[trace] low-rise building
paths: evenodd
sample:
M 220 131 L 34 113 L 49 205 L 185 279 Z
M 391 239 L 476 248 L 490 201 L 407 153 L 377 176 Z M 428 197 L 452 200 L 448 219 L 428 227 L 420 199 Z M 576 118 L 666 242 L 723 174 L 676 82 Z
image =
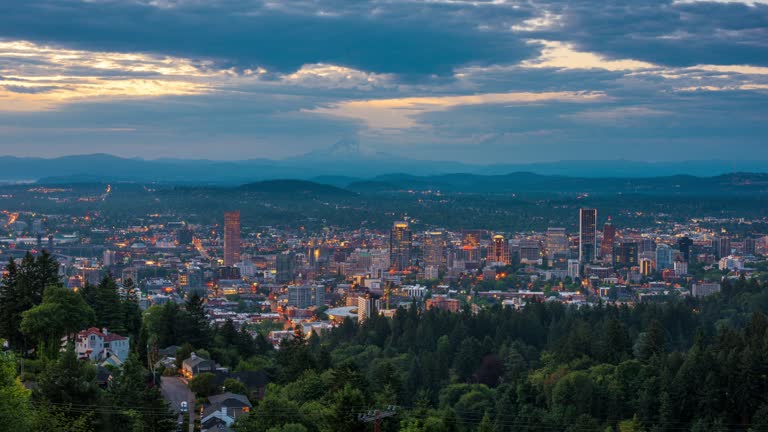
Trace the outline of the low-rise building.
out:
M 216 369 L 216 365 L 214 361 L 200 357 L 195 353 L 193 352 L 190 357 L 182 362 L 182 372 L 185 377 L 192 378 L 206 372 L 214 372 Z
M 692 285 L 691 294 L 695 297 L 703 297 L 721 292 L 721 287 L 720 283 L 704 282 L 702 283 L 696 283 Z
M 201 416 L 201 428 L 204 432 L 216 428 L 223 429 L 222 426 L 227 428 L 233 424 L 237 419 L 249 413 L 252 407 L 251 403 L 246 396 L 229 392 L 220 395 L 210 396 L 208 399 L 209 403 L 204 407 Z
M 110 333 L 106 328 L 100 329 L 92 327 L 78 333 L 75 342 L 75 350 L 79 358 L 86 359 L 97 362 L 111 364 L 115 366 L 119 366 L 128 359 L 129 351 L 129 338 L 114 333 Z

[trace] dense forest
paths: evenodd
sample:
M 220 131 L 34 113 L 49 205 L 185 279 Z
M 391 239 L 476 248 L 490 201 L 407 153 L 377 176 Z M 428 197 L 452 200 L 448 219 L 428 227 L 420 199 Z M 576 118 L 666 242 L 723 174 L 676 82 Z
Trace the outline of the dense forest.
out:
M 345 431 L 366 430 L 356 416 L 371 409 L 395 406 L 396 415 L 382 420 L 382 431 L 655 431 L 768 430 L 768 320 L 762 312 L 768 305 L 768 288 L 755 281 L 742 280 L 724 287 L 724 293 L 701 303 L 686 300 L 668 304 L 641 304 L 633 308 L 606 306 L 576 309 L 553 303 L 532 304 L 519 312 L 495 307 L 472 314 L 468 309 L 456 314 L 434 310 L 400 309 L 394 319 L 375 317 L 358 327 L 348 322 L 323 339 L 311 338 L 307 344 L 296 341 L 284 344 L 276 353 L 262 355 L 258 361 L 271 367 L 274 382 L 252 414 L 237 424 L 238 431 Z
M 12 349 L 0 358 L 0 422 L 19 426 L 13 430 L 109 431 L 172 430 L 176 425 L 160 395 L 156 378 L 144 367 L 159 347 L 182 345 L 180 357 L 192 350 L 236 371 L 266 371 L 270 380 L 264 400 L 254 401 L 253 411 L 234 425 L 238 432 L 373 431 L 372 423 L 362 421 L 381 415 L 381 430 L 417 432 L 459 431 L 768 431 L 768 295 L 768 283 L 758 279 L 725 281 L 722 293 L 703 300 L 677 298 L 667 303 L 620 306 L 569 307 L 558 303 L 532 303 L 519 311 L 492 306 L 473 313 L 469 307 L 458 313 L 422 309 L 417 305 L 400 308 L 392 319 L 375 315 L 360 326 L 349 320 L 323 336 L 295 337 L 274 350 L 262 334 L 255 338 L 229 321 L 219 327 L 209 327 L 201 299 L 194 297 L 182 305 L 171 303 L 140 313 L 128 295 L 121 297 L 111 278 L 75 293 L 58 287 L 47 255 L 29 257 L 6 273 L 0 288 L 0 336 L 9 341 Z M 87 325 L 111 326 L 131 335 L 133 355 L 107 386 L 98 386 L 95 367 L 77 360 L 70 346 L 62 351 L 56 341 Z M 202 375 L 189 383 L 200 397 L 221 392 Z

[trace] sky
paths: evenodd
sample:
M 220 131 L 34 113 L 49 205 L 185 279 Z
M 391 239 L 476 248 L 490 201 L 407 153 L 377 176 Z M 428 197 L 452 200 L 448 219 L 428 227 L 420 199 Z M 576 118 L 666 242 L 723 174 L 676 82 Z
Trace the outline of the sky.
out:
M 0 2 L 0 155 L 51 157 L 102 152 L 126 157 L 218 159 L 284 158 L 341 147 L 359 148 L 362 154 L 475 163 L 520 163 L 565 160 L 768 160 L 768 0 L 567 0 L 377 0 L 10 0 Z

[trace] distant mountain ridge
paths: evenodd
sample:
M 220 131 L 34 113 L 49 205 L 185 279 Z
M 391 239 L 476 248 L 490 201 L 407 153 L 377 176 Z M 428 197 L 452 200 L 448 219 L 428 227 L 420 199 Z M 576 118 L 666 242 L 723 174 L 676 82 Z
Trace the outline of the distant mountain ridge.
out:
M 56 183 L 95 181 L 112 182 L 149 182 L 191 184 L 243 184 L 258 181 L 280 179 L 320 180 L 319 182 L 338 186 L 358 181 L 387 182 L 393 173 L 414 176 L 431 176 L 450 175 L 457 179 L 462 175 L 502 175 L 525 172 L 532 174 L 600 179 L 605 178 L 646 178 L 677 175 L 691 175 L 701 177 L 709 177 L 736 172 L 768 173 L 768 163 L 764 161 L 698 161 L 676 162 L 646 162 L 615 160 L 599 161 L 567 161 L 525 164 L 510 164 L 476 165 L 457 162 L 425 161 L 402 158 L 380 153 L 370 154 L 360 153 L 353 143 L 338 143 L 327 152 L 315 152 L 296 157 L 279 160 L 257 159 L 234 161 L 217 161 L 194 159 L 167 159 L 148 160 L 137 158 L 125 158 L 104 154 L 77 155 L 52 158 L 0 157 L 0 182 L 34 181 Z

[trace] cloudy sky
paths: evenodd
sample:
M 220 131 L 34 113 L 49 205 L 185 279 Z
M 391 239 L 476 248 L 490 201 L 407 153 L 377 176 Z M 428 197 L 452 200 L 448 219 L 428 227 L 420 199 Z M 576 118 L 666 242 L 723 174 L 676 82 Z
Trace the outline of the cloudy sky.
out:
M 337 142 L 358 142 L 362 153 L 382 152 L 419 159 L 509 163 L 571 159 L 689 160 L 694 159 L 768 159 L 768 0 L 630 0 L 624 1 L 566 0 L 379 0 L 16 0 L 0 2 L 0 154 L 50 156 L 89 153 L 107 153 L 124 156 L 227 159 L 282 158 L 331 147 Z

